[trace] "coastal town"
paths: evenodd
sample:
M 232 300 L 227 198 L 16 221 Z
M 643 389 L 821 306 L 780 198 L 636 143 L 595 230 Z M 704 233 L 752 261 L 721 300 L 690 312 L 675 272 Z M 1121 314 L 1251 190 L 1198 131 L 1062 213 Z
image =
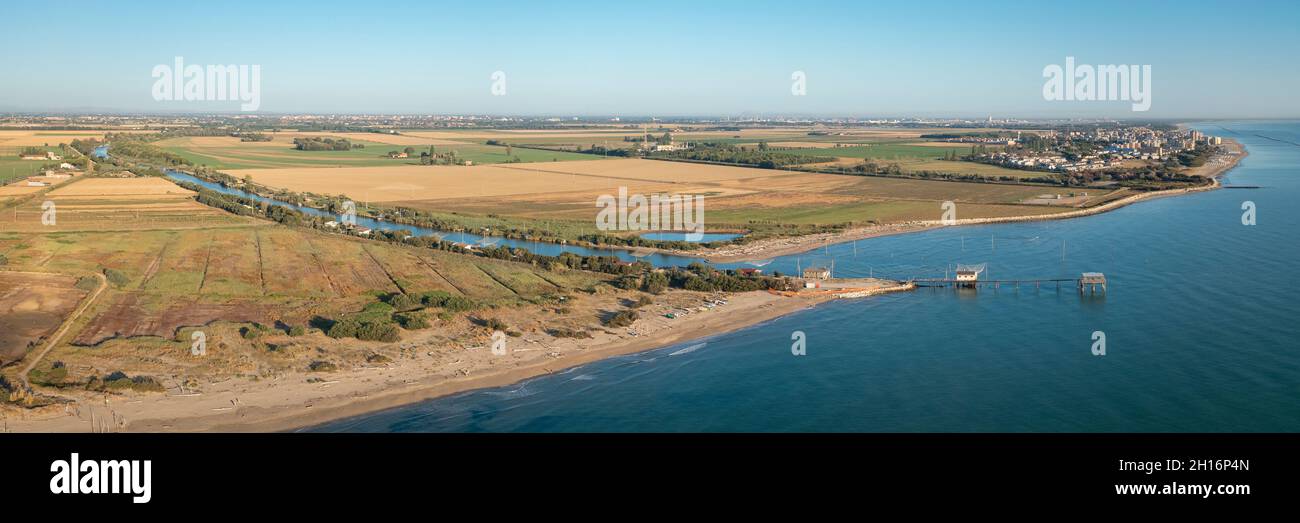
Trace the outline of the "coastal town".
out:
M 1201 165 L 1200 155 L 1211 153 L 1224 143 L 1222 138 L 1191 129 L 1173 129 L 1161 130 L 1146 126 L 1125 126 L 1105 127 L 1099 126 L 1088 130 L 1053 130 L 1027 135 L 1017 132 L 1014 139 L 990 139 L 962 143 L 995 144 L 1005 146 L 998 150 L 985 150 L 971 154 L 972 160 L 1018 169 L 1070 173 L 1159 164 L 1180 160 L 1186 167 Z

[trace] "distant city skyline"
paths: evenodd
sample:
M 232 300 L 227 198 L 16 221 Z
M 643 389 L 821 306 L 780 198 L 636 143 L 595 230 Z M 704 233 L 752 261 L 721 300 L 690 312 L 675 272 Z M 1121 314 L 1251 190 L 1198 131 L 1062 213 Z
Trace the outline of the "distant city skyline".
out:
M 1300 117 L 1300 68 L 1291 53 L 1300 46 L 1300 6 L 1271 1 L 1246 9 L 1199 2 L 1144 4 L 1099 1 L 1083 9 L 1064 5 L 1009 2 L 928 3 L 923 6 L 821 2 L 659 2 L 652 6 L 583 1 L 558 4 L 473 2 L 366 4 L 367 17 L 356 17 L 354 2 L 318 2 L 191 4 L 135 2 L 111 6 L 88 2 L 12 5 L 5 10 L 13 20 L 48 18 L 54 24 L 12 24 L 0 37 L 0 52 L 9 70 L 0 84 L 0 112 L 238 113 L 239 102 L 158 101 L 151 94 L 154 68 L 182 56 L 188 65 L 258 65 L 261 73 L 259 110 L 245 114 L 466 114 L 540 116 L 702 116 L 1048 118 L 1182 119 Z M 1151 66 L 1150 109 L 1137 113 L 1127 101 L 1045 100 L 1043 68 L 1065 64 L 1068 57 L 1079 64 Z

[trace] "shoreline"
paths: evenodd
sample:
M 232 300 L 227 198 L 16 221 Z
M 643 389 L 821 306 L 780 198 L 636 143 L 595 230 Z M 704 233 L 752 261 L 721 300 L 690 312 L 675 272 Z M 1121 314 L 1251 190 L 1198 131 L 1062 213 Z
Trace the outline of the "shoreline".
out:
M 5 416 L 7 429 L 16 432 L 77 432 L 100 431 L 143 432 L 260 432 L 293 431 L 469 391 L 502 386 L 566 370 L 611 357 L 651 351 L 686 342 L 701 340 L 755 326 L 833 300 L 835 296 L 784 297 L 764 290 L 724 295 L 729 304 L 670 320 L 658 316 L 644 317 L 632 326 L 642 335 L 598 334 L 594 340 L 572 341 L 569 347 L 560 347 L 566 340 L 552 340 L 554 347 L 513 349 L 508 361 L 493 358 L 483 347 L 456 349 L 469 368 L 454 371 L 433 357 L 398 360 L 387 366 L 362 367 L 325 374 L 297 372 L 270 380 L 227 378 L 212 383 L 202 393 L 176 394 L 170 388 L 165 394 L 129 392 L 65 404 Z M 700 298 L 699 293 L 681 291 L 684 298 Z M 876 293 L 896 291 L 896 287 L 881 287 Z M 102 425 L 110 418 L 114 424 L 109 428 Z
M 710 252 L 665 250 L 655 249 L 660 254 L 695 257 L 713 263 L 730 263 L 756 261 L 808 252 L 823 246 L 870 238 L 921 232 L 943 227 L 1057 220 L 1083 217 L 1107 212 L 1147 200 L 1214 190 L 1222 187 L 1221 178 L 1249 154 L 1243 145 L 1232 139 L 1225 139 L 1224 144 L 1230 152 L 1228 161 L 1205 165 L 1194 169 L 1204 168 L 1205 172 L 1193 174 L 1212 179 L 1211 185 L 1138 193 L 1092 207 L 1041 215 L 959 219 L 947 224 L 938 220 L 918 221 L 858 228 L 840 232 L 761 240 L 753 244 L 717 249 Z
M 139 432 L 247 432 L 294 431 L 465 392 L 508 385 L 532 378 L 552 374 L 607 358 L 656 350 L 685 342 L 704 340 L 762 324 L 838 298 L 852 298 L 910 290 L 908 285 L 895 285 L 847 294 L 786 297 L 762 291 L 726 295 L 732 305 L 676 319 L 670 324 L 658 318 L 638 320 L 638 331 L 653 320 L 666 327 L 629 338 L 620 335 L 606 336 L 587 345 L 574 341 L 574 350 L 535 354 L 503 370 L 491 361 L 461 375 L 442 376 L 421 365 L 429 361 L 403 361 L 387 367 L 364 367 L 327 375 L 329 382 L 268 383 L 229 378 L 216 383 L 215 390 L 201 394 L 127 394 L 103 399 L 103 407 L 90 402 L 64 406 L 60 415 L 55 407 L 45 412 L 20 413 L 17 419 L 6 419 L 7 430 L 35 432 L 81 432 L 100 429 L 92 420 L 109 415 L 117 424 L 112 430 Z M 1208 186 L 1141 193 L 1090 208 L 1044 216 L 968 219 L 952 224 L 922 222 L 800 237 L 813 238 L 766 251 L 763 257 L 794 254 L 832 243 L 928 230 L 936 227 L 1074 218 L 1105 212 L 1145 200 L 1220 189 L 1220 178 L 1249 154 L 1241 144 L 1230 139 L 1231 156 L 1206 167 L 1204 175 L 1214 180 Z M 288 376 L 302 378 L 311 374 L 299 373 Z

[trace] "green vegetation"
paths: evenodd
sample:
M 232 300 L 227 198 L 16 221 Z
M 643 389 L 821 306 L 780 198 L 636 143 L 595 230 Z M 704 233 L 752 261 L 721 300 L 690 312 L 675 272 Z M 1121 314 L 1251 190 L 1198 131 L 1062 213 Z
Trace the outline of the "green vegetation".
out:
M 308 138 L 295 138 L 293 141 L 295 149 L 302 151 L 347 151 L 359 148 L 364 148 L 364 144 L 355 144 L 346 139 L 336 139 L 321 137 L 310 137 Z
M 241 337 L 246 340 L 254 340 L 259 338 L 263 335 L 269 333 L 270 329 L 265 326 L 258 323 L 253 323 L 252 325 L 243 327 L 240 330 Z
M 756 150 L 727 144 L 705 143 L 691 149 L 653 154 L 652 158 L 658 158 L 717 163 L 772 169 L 800 164 L 830 162 L 836 159 L 830 156 L 805 155 L 771 151 L 762 143 Z
M 60 387 L 66 385 L 67 371 L 66 365 L 60 361 L 55 361 L 48 367 L 41 366 L 33 369 L 28 373 L 28 378 L 31 383 L 42 386 Z
M 103 273 L 110 284 L 120 288 L 125 286 L 131 282 L 131 278 L 121 271 L 116 269 L 108 268 L 104 268 Z
M 494 331 L 505 331 L 509 330 L 509 326 L 504 322 L 496 318 L 485 318 L 479 320 L 480 325 Z
M 149 141 L 149 135 L 121 134 L 109 136 L 110 146 L 109 152 L 113 156 L 127 158 L 168 166 L 182 166 L 192 164 L 189 160 L 184 157 L 160 148 Z
M 902 161 L 903 160 L 916 160 L 939 159 L 950 153 L 963 154 L 969 151 L 970 147 L 962 145 L 956 145 L 949 147 L 898 144 L 894 143 L 880 143 L 845 147 L 794 149 L 781 149 L 783 153 L 800 156 L 821 157 L 851 158 Z
M 572 329 L 559 327 L 561 328 L 553 328 L 546 331 L 549 335 L 559 338 L 591 339 L 593 337 L 590 332 L 584 329 Z
M 141 392 L 160 392 L 165 389 L 158 380 L 150 376 L 139 375 L 132 377 L 121 371 L 116 371 L 102 377 L 93 376 L 84 384 L 87 390 L 99 391 L 120 390 L 129 390 Z
M 661 272 L 650 272 L 644 280 L 642 290 L 656 295 L 664 292 L 670 284 L 670 281 L 665 273 Z
M 312 372 L 333 372 L 337 370 L 337 366 L 333 363 L 326 361 L 318 360 L 311 362 L 308 366 L 308 370 Z
M 442 308 L 446 311 L 457 311 L 470 310 L 476 307 L 472 300 L 458 296 L 454 296 L 442 291 L 431 291 L 419 296 L 397 293 L 393 293 L 382 296 L 379 301 L 369 303 L 359 312 L 343 315 L 341 319 L 318 318 L 318 323 L 322 324 L 326 335 L 335 338 L 351 337 L 368 341 L 396 342 L 400 339 L 399 325 L 402 329 L 411 330 L 425 329 L 431 326 L 429 314 L 424 308 Z
M 35 175 L 49 169 L 57 168 L 60 162 L 25 160 L 19 159 L 19 149 L 14 147 L 0 147 L 0 185 L 6 184 L 13 180 Z M 61 153 L 61 149 L 54 147 L 40 147 L 38 155 L 50 152 Z M 79 163 L 64 159 L 70 163 Z M 32 149 L 31 146 L 23 149 Z
M 463 312 L 476 309 L 478 306 L 472 299 L 462 296 L 453 295 L 445 291 L 431 291 L 421 295 L 421 302 L 425 305 L 431 307 L 438 307 L 450 312 Z
M 395 314 L 394 317 L 397 322 L 403 329 L 412 330 L 424 329 L 431 326 L 427 313 L 421 312 L 405 312 Z
M 196 142 L 188 136 L 149 135 L 136 139 L 150 141 L 161 150 L 191 165 L 222 169 L 342 167 L 359 167 L 405 165 L 451 165 L 584 160 L 599 160 L 598 156 L 558 150 L 527 149 L 510 145 L 501 146 L 470 143 L 452 146 L 416 145 L 395 145 L 372 141 L 364 141 L 324 137 L 295 138 L 293 147 L 278 148 L 241 142 L 218 145 Z M 133 151 L 118 151 L 114 141 L 114 154 L 125 154 Z M 407 158 L 398 158 L 396 153 L 406 153 Z
M 635 311 L 631 310 L 625 310 L 616 313 L 610 316 L 603 321 L 604 326 L 613 328 L 630 326 L 632 324 L 639 318 L 639 314 Z

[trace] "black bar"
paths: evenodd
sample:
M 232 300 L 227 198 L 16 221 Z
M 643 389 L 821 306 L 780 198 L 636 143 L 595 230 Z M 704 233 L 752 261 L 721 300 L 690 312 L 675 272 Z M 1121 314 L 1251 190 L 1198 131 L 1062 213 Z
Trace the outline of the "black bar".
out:
M 650 491 L 667 497 L 740 490 L 748 499 L 778 502 L 814 498 L 855 502 L 870 498 L 884 504 L 940 504 L 963 501 L 1006 504 L 1013 510 L 1024 500 L 1096 507 L 1133 505 L 1177 509 L 1228 508 L 1287 503 L 1296 496 L 1299 435 L 1160 434 L 1156 435 L 998 434 L 669 435 L 337 434 L 199 434 L 7 435 L 3 438 L 10 453 L 3 481 L 5 496 L 28 505 L 103 510 L 122 515 L 140 511 L 181 516 L 203 506 L 250 507 L 289 503 L 298 506 L 375 508 L 377 503 L 499 503 L 502 495 L 518 503 L 528 497 L 562 507 L 567 503 L 589 504 L 598 499 L 642 499 Z M 136 505 L 129 494 L 54 494 L 50 492 L 51 462 L 69 459 L 74 451 L 81 460 L 151 460 L 151 500 Z M 1249 485 L 1249 495 L 1118 495 L 1115 485 L 1168 484 Z M 1247 465 L 1248 469 L 1123 471 L 1119 462 L 1161 463 L 1215 460 Z

